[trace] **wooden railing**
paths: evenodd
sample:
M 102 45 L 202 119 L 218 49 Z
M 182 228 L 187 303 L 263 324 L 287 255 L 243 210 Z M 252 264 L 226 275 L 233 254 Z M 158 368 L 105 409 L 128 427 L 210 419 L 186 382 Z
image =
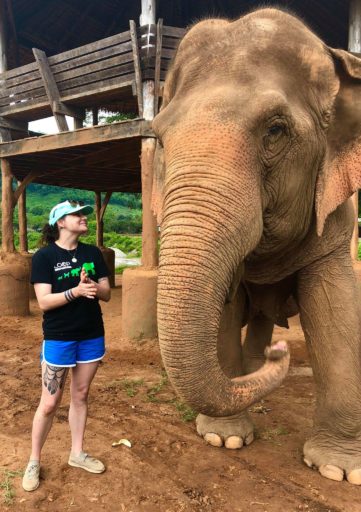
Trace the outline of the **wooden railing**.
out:
M 22 123 L 52 115 L 61 117 L 66 115 L 81 118 L 84 107 L 102 106 L 126 97 L 134 101 L 134 96 L 138 96 L 138 108 L 140 104 L 141 81 L 147 79 L 164 80 L 165 74 L 180 39 L 184 33 L 184 29 L 162 26 L 161 22 L 156 26 L 152 25 L 136 29 L 131 21 L 130 30 L 47 58 L 45 54 L 39 50 L 34 50 L 35 62 L 0 74 L 0 125 L 15 129 L 22 127 Z

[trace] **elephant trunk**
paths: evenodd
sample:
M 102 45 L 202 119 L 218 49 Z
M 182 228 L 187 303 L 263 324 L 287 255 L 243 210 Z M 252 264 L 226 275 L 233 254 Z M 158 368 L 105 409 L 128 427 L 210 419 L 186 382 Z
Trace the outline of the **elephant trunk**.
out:
M 218 163 L 214 149 L 216 142 L 205 153 L 211 151 L 214 157 L 211 165 L 193 164 L 188 160 L 187 165 L 167 165 L 167 174 L 170 178 L 166 188 L 164 202 L 158 286 L 158 324 L 161 353 L 170 380 L 180 396 L 197 411 L 212 416 L 226 416 L 236 414 L 258 400 L 281 383 L 288 370 L 289 356 L 286 345 L 280 345 L 266 353 L 267 360 L 263 367 L 252 374 L 231 379 L 222 371 L 217 354 L 217 339 L 222 311 L 233 280 L 244 259 L 258 244 L 263 229 L 261 200 L 257 176 L 250 165 L 235 166 L 232 162 L 240 159 L 232 159 L 225 170 L 224 159 Z M 184 162 L 177 151 L 177 162 Z

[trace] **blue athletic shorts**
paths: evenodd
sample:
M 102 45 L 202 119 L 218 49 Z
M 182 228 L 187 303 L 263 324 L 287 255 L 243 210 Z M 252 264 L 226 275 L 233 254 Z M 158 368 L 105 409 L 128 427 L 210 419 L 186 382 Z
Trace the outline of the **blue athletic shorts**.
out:
M 96 338 L 80 341 L 72 341 L 44 340 L 40 356 L 40 361 L 53 366 L 64 367 L 73 367 L 80 363 L 88 363 L 101 360 L 105 354 L 105 347 L 104 336 Z

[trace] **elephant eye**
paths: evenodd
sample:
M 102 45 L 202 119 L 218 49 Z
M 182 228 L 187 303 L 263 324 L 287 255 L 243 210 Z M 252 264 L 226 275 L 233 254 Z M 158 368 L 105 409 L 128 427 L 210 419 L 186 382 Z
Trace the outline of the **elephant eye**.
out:
M 287 144 L 288 136 L 288 128 L 286 123 L 278 120 L 275 121 L 267 127 L 266 132 L 263 139 L 265 149 L 268 154 L 269 152 L 271 157 L 274 154 L 278 154 L 279 151 L 281 151 L 284 145 Z
M 275 124 L 268 128 L 268 135 L 272 137 L 276 137 L 280 135 L 284 132 L 284 126 L 280 124 Z

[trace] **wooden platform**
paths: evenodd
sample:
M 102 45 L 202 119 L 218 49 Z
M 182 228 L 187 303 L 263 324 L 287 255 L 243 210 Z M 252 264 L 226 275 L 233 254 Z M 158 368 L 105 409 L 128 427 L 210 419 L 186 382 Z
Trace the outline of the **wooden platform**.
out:
M 24 123 L 57 114 L 83 118 L 85 108 L 97 107 L 126 112 L 137 112 L 142 116 L 142 80 L 147 79 L 159 81 L 164 80 L 165 74 L 179 41 L 184 33 L 184 29 L 151 25 L 139 28 L 131 20 L 130 30 L 47 58 L 42 50 L 33 49 L 34 62 L 5 72 L 0 75 L 0 125 L 12 127 L 11 123 Z M 158 64 L 159 70 L 155 72 Z M 21 128 L 21 124 L 16 125 Z
M 142 137 L 153 137 L 151 123 L 142 119 L 120 122 L 56 134 L 30 138 L 0 144 L 0 157 L 10 158 L 13 175 L 19 180 L 23 180 L 31 171 L 36 174 L 35 182 L 44 184 L 98 191 L 122 191 L 141 192 L 140 163 L 141 141 Z

